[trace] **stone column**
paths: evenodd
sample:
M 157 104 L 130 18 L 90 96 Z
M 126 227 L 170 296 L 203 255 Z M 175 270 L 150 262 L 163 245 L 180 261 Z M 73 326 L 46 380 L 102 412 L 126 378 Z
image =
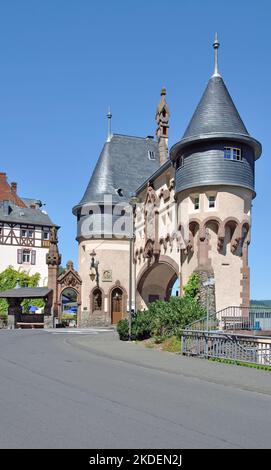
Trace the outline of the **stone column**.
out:
M 57 290 L 58 285 L 57 281 L 58 275 L 58 269 L 61 262 L 61 255 L 59 254 L 58 245 L 57 229 L 55 226 L 50 229 L 50 244 L 49 251 L 46 257 L 46 262 L 48 266 L 48 288 L 53 289 L 52 314 L 52 324 L 54 324 L 54 320 L 58 315 L 58 298 L 57 300 L 58 292 L 58 288 Z M 45 322 L 48 324 L 48 321 Z

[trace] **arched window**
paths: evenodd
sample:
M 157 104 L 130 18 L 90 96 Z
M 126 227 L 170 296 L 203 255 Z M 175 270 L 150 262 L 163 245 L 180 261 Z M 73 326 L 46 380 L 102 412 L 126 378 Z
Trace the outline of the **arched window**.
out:
M 95 288 L 97 289 L 94 289 L 92 296 L 93 297 L 92 302 L 92 306 L 93 306 L 92 310 L 95 311 L 101 311 L 102 309 L 102 293 L 100 289 L 99 288 Z
M 113 289 L 111 296 L 111 318 L 112 324 L 116 324 L 121 318 L 122 320 L 124 304 L 123 303 L 123 290 L 118 287 Z

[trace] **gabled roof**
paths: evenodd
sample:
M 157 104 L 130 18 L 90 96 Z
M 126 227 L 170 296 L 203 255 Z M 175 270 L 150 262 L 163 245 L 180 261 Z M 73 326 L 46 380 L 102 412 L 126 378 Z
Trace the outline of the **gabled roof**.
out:
M 0 292 L 0 298 L 43 298 L 48 296 L 52 291 L 52 289 L 49 289 L 45 287 L 38 287 L 32 288 L 28 287 L 24 287 L 22 288 L 15 288 Z
M 22 199 L 15 193 L 17 192 L 13 190 L 11 186 L 7 181 L 7 178 L 6 173 L 1 172 L 0 175 L 0 201 L 4 201 L 5 200 L 14 202 L 17 206 L 21 207 L 25 207 L 26 206 Z
M 46 226 L 55 226 L 46 212 L 41 210 L 42 204 L 38 199 L 22 198 L 17 194 L 17 184 L 15 183 L 8 184 L 6 173 L 0 172 L 0 221 L 5 222 L 22 224 L 26 224 Z
M 152 174 L 159 168 L 159 151 L 157 142 L 148 137 L 145 138 L 114 134 L 109 142 L 105 143 L 89 182 L 83 197 L 79 204 L 73 208 L 73 213 L 76 214 L 77 209 L 88 203 L 103 203 L 104 199 L 104 195 L 112 194 L 113 202 L 115 203 L 128 201 L 132 193 Z M 148 151 L 154 152 L 155 160 L 149 159 Z M 118 194 L 117 190 L 119 190 L 122 195 Z
M 0 222 L 6 222 L 20 224 L 25 224 L 45 226 L 54 226 L 56 225 L 52 222 L 47 213 L 44 212 L 39 209 L 35 209 L 27 207 L 20 207 L 9 201 L 9 210 L 7 215 L 5 212 L 3 201 L 0 201 Z

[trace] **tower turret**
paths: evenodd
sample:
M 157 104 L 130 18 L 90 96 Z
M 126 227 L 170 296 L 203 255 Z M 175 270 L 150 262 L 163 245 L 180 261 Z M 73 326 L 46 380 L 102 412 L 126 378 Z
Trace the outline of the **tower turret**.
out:
M 169 120 L 170 114 L 168 106 L 165 98 L 166 94 L 166 89 L 162 87 L 161 92 L 161 98 L 159 103 L 157 107 L 156 116 L 157 127 L 156 134 L 159 148 L 160 162 L 161 165 L 168 160 L 168 142 Z
M 215 52 L 215 63 L 214 72 L 208 83 L 203 95 L 181 140 L 171 148 L 170 156 L 176 167 L 176 191 L 182 191 L 186 189 L 206 185 L 213 185 L 220 184 L 241 186 L 254 191 L 254 161 L 261 156 L 261 144 L 249 134 L 236 108 L 223 80 L 218 71 L 218 63 L 217 54 L 219 45 L 217 35 L 213 45 Z
M 199 272 L 203 280 L 210 276 L 215 278 L 216 309 L 220 310 L 230 305 L 249 306 L 249 269 L 247 259 L 248 246 L 250 239 L 251 201 L 255 196 L 254 185 L 254 174 L 255 160 L 261 156 L 261 144 L 249 134 L 237 110 L 218 69 L 218 54 L 219 42 L 216 34 L 213 45 L 215 53 L 214 71 L 200 101 L 182 138 L 170 149 L 170 157 L 176 169 L 175 182 L 176 196 L 180 210 L 178 223 L 186 232 L 186 249 L 181 253 L 182 277 L 184 284 L 193 271 Z M 215 302 L 213 298 L 213 311 L 215 308 Z

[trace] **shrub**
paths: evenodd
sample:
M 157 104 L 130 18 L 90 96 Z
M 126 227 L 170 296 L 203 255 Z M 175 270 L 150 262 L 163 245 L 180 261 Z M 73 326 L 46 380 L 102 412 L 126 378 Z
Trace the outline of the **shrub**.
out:
M 119 339 L 123 341 L 128 341 L 129 337 L 129 331 L 128 320 L 126 319 L 121 319 L 117 324 L 117 331 L 119 335 Z
M 151 313 L 149 310 L 144 312 L 138 311 L 132 320 L 132 337 L 138 340 L 142 340 L 147 339 L 151 337 L 152 327 L 152 322 Z
M 190 277 L 188 282 L 184 288 L 185 294 L 183 297 L 171 297 L 168 302 L 159 300 L 150 304 L 148 310 L 144 311 L 139 311 L 132 317 L 131 339 L 142 340 L 154 337 L 156 342 L 159 343 L 166 339 L 176 335 L 178 336 L 180 331 L 190 323 L 204 316 L 205 312 L 199 304 L 197 300 L 199 291 L 199 274 L 193 273 Z M 125 341 L 129 339 L 129 332 L 128 319 L 118 321 L 117 329 L 120 339 Z
M 195 299 L 192 299 L 185 297 L 173 297 L 167 302 L 158 301 L 151 304 L 150 309 L 153 313 L 152 328 L 152 335 L 155 336 L 157 341 L 162 340 L 173 335 L 177 334 L 179 330 L 185 328 L 190 323 L 200 318 L 204 315 L 204 311 L 200 306 Z

